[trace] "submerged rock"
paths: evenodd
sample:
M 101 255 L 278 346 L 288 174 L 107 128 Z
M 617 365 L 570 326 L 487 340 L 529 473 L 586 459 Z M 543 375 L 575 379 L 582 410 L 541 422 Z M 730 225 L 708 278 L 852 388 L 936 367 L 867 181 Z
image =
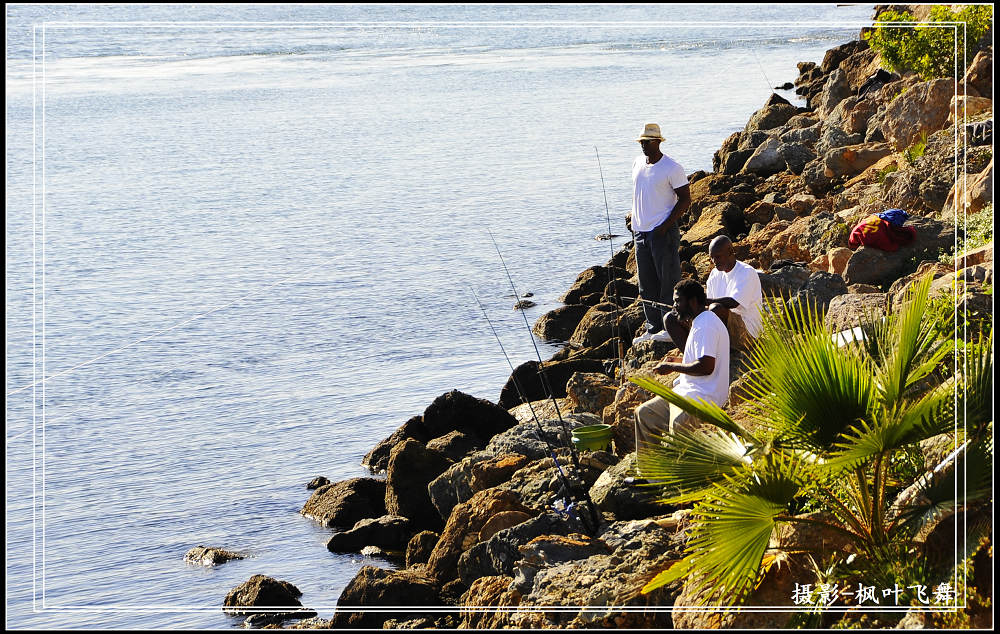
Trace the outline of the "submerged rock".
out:
M 323 476 L 317 476 L 306 485 L 307 490 L 312 490 L 316 489 L 320 487 L 331 483 L 329 479 Z
M 210 566 L 218 565 L 231 560 L 237 560 L 244 559 L 246 555 L 236 552 L 214 547 L 208 547 L 198 546 L 189 550 L 184 557 L 184 561 L 190 563 L 199 565 Z

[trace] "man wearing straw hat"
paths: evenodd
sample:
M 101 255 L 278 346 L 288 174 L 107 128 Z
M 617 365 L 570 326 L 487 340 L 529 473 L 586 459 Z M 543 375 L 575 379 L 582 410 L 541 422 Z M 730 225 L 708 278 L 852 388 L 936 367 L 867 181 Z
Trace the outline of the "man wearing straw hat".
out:
M 672 301 L 674 287 L 681 277 L 679 252 L 680 234 L 678 222 L 690 205 L 690 192 L 684 169 L 675 161 L 661 152 L 659 146 L 663 140 L 658 123 L 648 123 L 638 141 L 641 146 L 643 155 L 636 158 L 632 166 L 633 190 L 633 202 L 631 214 L 631 227 L 635 237 L 635 252 L 638 272 L 640 296 L 644 299 L 667 304 Z M 669 335 L 663 331 L 664 312 L 655 305 L 643 303 L 647 331 L 632 343 L 637 343 L 651 338 L 669 340 Z

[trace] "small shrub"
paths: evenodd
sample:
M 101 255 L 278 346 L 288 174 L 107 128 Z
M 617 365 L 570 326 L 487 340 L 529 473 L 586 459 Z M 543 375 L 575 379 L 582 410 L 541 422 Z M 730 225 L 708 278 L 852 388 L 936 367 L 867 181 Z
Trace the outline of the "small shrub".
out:
M 931 8 L 928 20 L 914 27 L 890 26 L 877 26 L 863 35 L 873 50 L 878 52 L 884 64 L 896 71 L 913 70 L 925 80 L 941 77 L 954 77 L 956 73 L 963 74 L 965 69 L 956 64 L 955 45 L 956 35 L 961 41 L 962 31 L 947 25 L 937 26 L 933 23 L 950 22 L 966 22 L 965 59 L 971 59 L 974 54 L 974 46 L 985 35 L 992 25 L 992 6 L 970 5 L 954 12 L 948 5 L 938 5 Z M 908 11 L 899 12 L 890 10 L 880 13 L 877 20 L 881 22 L 913 22 L 914 18 Z
M 904 159 L 911 165 L 924 155 L 927 147 L 927 134 L 923 133 L 920 139 L 912 145 L 904 150 L 903 155 Z
M 879 184 L 884 184 L 887 176 L 892 173 L 896 172 L 900 168 L 895 164 L 891 164 L 877 171 L 877 179 Z
M 965 228 L 965 237 L 960 242 L 959 248 L 963 251 L 971 250 L 985 245 L 993 241 L 993 203 L 988 203 L 984 208 L 977 213 L 967 217 Z

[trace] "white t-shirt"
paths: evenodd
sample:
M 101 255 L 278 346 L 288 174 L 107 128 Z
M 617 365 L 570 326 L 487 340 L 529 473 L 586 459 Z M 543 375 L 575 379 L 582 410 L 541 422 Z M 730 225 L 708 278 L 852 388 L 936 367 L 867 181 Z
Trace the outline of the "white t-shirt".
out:
M 682 167 L 670 157 L 663 155 L 654 165 L 647 164 L 645 154 L 635 158 L 632 169 L 633 184 L 632 227 L 633 231 L 650 231 L 667 219 L 678 200 L 675 189 L 688 185 L 687 177 Z
M 728 331 L 719 317 L 709 310 L 705 310 L 693 320 L 691 330 L 686 341 L 683 357 L 683 363 L 694 363 L 704 356 L 709 356 L 715 358 L 715 368 L 711 375 L 697 376 L 682 374 L 674 383 L 674 390 L 681 395 L 692 398 L 698 398 L 723 406 L 728 397 L 729 385 L 730 346 Z
M 735 265 L 732 270 L 727 273 L 713 268 L 708 278 L 706 286 L 706 293 L 710 299 L 731 298 L 735 300 L 740 304 L 733 311 L 741 316 L 749 334 L 754 337 L 758 337 L 762 329 L 761 309 L 762 305 L 762 292 L 758 272 L 752 267 L 741 261 L 736 261 Z

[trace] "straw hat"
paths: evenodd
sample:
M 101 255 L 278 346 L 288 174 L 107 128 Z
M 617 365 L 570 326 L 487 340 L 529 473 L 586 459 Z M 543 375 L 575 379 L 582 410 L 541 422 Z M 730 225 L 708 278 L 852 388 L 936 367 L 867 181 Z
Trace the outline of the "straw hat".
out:
M 663 141 L 664 139 L 661 134 L 659 125 L 655 123 L 647 123 L 642 135 L 635 141 L 652 140 L 658 140 Z

